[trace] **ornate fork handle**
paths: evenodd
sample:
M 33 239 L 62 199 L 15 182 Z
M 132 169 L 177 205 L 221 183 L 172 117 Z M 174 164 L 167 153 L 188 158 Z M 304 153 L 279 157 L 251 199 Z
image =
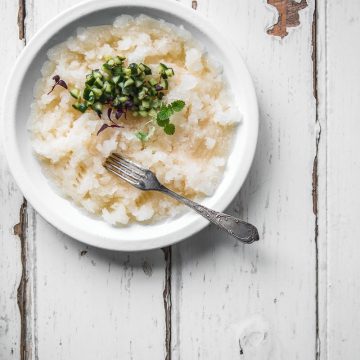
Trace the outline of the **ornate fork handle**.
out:
M 205 218 L 237 239 L 245 243 L 249 244 L 260 239 L 256 227 L 250 224 L 232 216 L 212 210 L 183 197 L 162 185 L 159 181 L 154 173 L 148 169 L 142 167 L 116 153 L 112 153 L 106 160 L 104 164 L 106 169 L 140 190 L 149 191 L 160 191 L 172 197 L 188 206 L 197 212 Z
M 184 197 L 161 185 L 159 191 L 163 192 L 190 207 L 209 221 L 216 225 L 220 228 L 224 230 L 234 237 L 242 242 L 249 244 L 255 241 L 259 240 L 259 235 L 256 227 L 246 222 L 232 216 L 212 210 L 195 202 Z

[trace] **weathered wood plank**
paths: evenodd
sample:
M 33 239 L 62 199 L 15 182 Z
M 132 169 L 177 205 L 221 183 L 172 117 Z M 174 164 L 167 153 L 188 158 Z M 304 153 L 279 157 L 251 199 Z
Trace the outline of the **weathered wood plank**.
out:
M 37 352 L 40 359 L 77 359 L 85 357 L 89 359 L 154 358 L 164 358 L 165 341 L 164 314 L 162 295 L 164 281 L 163 254 L 159 251 L 143 254 L 127 254 L 103 251 L 85 246 L 56 231 L 43 221 L 38 219 L 36 229 L 37 268 L 36 273 L 36 324 Z
M 173 248 L 172 288 L 173 292 L 173 334 L 172 349 L 174 358 L 225 359 L 311 359 L 316 357 L 316 273 L 315 216 L 313 212 L 312 185 L 313 164 L 316 153 L 316 109 L 313 91 L 312 28 L 314 2 L 309 2 L 308 6 L 299 12 L 299 26 L 287 29 L 288 35 L 282 39 L 267 34 L 267 29 L 277 22 L 277 10 L 265 2 L 251 1 L 211 1 L 199 0 L 197 11 L 201 11 L 230 38 L 241 51 L 254 79 L 260 104 L 260 132 L 258 149 L 252 170 L 241 192 L 228 210 L 256 224 L 260 229 L 261 241 L 253 246 L 242 246 L 210 227 L 198 235 Z
M 318 272 L 317 277 L 317 285 L 318 290 L 317 295 L 318 304 L 317 309 L 317 317 L 318 321 L 317 325 L 317 355 L 316 359 L 328 359 L 327 344 L 327 280 L 327 182 L 327 134 L 326 107 L 326 79 L 327 75 L 326 62 L 326 49 L 327 45 L 326 28 L 326 0 L 317 0 L 316 5 L 316 16 L 314 19 L 314 40 L 316 37 L 316 47 L 313 60 L 316 65 L 315 81 L 316 88 L 314 88 L 315 94 L 317 98 L 317 155 L 316 170 L 314 167 L 314 175 L 318 175 L 314 180 L 316 187 L 317 211 L 317 268 Z
M 359 146 L 360 120 L 359 116 L 360 78 L 359 58 L 360 46 L 358 39 L 360 32 L 360 3 L 356 1 L 342 1 L 325 1 L 326 11 L 326 22 L 324 28 L 327 41 L 325 68 L 327 77 L 324 83 L 325 90 L 321 99 L 326 108 L 326 135 L 325 144 L 327 151 L 327 171 L 321 175 L 326 178 L 327 198 L 327 276 L 328 280 L 327 331 L 327 358 L 332 360 L 339 359 L 347 360 L 356 358 L 360 350 L 360 344 L 358 337 L 360 330 L 360 303 L 359 299 L 360 285 L 359 277 L 360 265 L 359 259 L 360 251 L 358 236 L 358 218 L 360 210 L 360 169 Z
M 34 218 L 32 242 L 36 259 L 32 278 L 34 293 L 33 313 L 34 322 L 33 327 L 35 347 L 33 354 L 33 359 L 62 359 L 67 360 L 84 358 L 89 359 L 118 359 L 165 358 L 166 347 L 165 338 L 166 329 L 163 291 L 166 283 L 165 262 L 164 253 L 160 250 L 145 253 L 131 254 L 110 252 L 88 247 L 64 235 L 48 224 L 35 213 Z M 52 1 L 50 6 L 46 0 L 29 1 L 26 32 L 29 38 L 41 26 L 52 17 L 78 1 Z
M 21 255 L 23 243 L 14 231 L 20 230 L 20 226 L 14 227 L 20 220 L 20 209 L 23 202 L 23 198 L 21 194 L 8 171 L 2 150 L 0 148 L 0 269 L 0 359 L 21 359 L 21 347 L 23 343 L 21 336 L 21 327 L 22 317 L 19 312 L 18 302 L 21 307 L 22 301 L 22 288 L 18 287 L 22 274 Z M 22 11 L 19 12 L 19 5 L 17 1 L 2 1 L 0 4 L 0 21 L 1 25 L 0 40 L 0 76 L 3 81 L 7 78 L 8 72 L 14 62 L 17 55 L 24 45 L 24 40 L 19 38 L 23 35 L 21 31 L 23 16 Z M 3 96 L 4 85 L 0 89 L 0 100 Z M 1 108 L 1 114 L 7 109 Z M 21 284 L 25 284 L 23 280 Z

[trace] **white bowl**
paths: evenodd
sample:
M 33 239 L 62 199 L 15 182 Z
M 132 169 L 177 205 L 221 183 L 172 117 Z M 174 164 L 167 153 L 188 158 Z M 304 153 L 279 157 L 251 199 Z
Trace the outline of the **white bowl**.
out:
M 223 179 L 213 196 L 204 200 L 202 204 L 216 210 L 223 211 L 240 189 L 249 170 L 255 152 L 258 130 L 258 113 L 256 97 L 252 81 L 240 55 L 234 46 L 224 37 L 205 19 L 196 12 L 172 0 L 101 0 L 82 3 L 62 13 L 48 23 L 36 34 L 23 51 L 17 60 L 7 85 L 2 122 L 3 145 L 10 169 L 23 194 L 36 210 L 50 223 L 68 235 L 90 245 L 108 249 L 129 251 L 151 249 L 169 245 L 186 238 L 204 228 L 209 222 L 192 211 L 180 217 L 151 225 L 136 224 L 125 227 L 112 227 L 100 219 L 90 217 L 71 202 L 58 194 L 43 173 L 39 163 L 33 154 L 28 131 L 26 126 L 33 97 L 33 87 L 40 74 L 41 67 L 47 58 L 47 50 L 74 34 L 78 27 L 82 27 L 111 24 L 119 14 L 145 14 L 178 25 L 182 24 L 188 30 L 206 47 L 207 51 L 217 58 L 224 66 L 226 78 L 231 79 L 230 85 L 243 117 L 243 123 L 237 128 L 234 142 Z

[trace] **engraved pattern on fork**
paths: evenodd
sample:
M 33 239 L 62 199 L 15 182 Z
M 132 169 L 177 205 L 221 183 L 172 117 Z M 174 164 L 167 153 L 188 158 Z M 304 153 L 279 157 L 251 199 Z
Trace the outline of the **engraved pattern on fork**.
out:
M 180 195 L 161 184 L 153 172 L 140 166 L 116 153 L 112 153 L 106 160 L 103 166 L 109 171 L 140 190 L 149 191 L 149 190 L 162 192 L 190 207 L 209 221 L 239 240 L 244 243 L 249 244 L 255 241 L 259 240 L 259 235 L 255 226 L 251 224 L 227 214 L 222 213 L 208 208 Z

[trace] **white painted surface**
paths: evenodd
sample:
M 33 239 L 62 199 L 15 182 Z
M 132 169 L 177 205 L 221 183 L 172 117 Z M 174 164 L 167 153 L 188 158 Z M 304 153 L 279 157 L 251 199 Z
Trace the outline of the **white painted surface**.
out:
M 328 358 L 332 360 L 339 359 L 353 359 L 357 357 L 360 351 L 360 344 L 358 336 L 360 332 L 360 283 L 359 279 L 360 265 L 359 224 L 360 200 L 360 159 L 359 155 L 360 109 L 359 105 L 360 89 L 360 69 L 358 65 L 360 50 L 360 44 L 357 39 L 360 33 L 360 3 L 356 1 L 329 1 L 327 5 L 326 14 L 327 24 L 327 40 L 326 63 L 327 74 L 326 89 L 326 105 L 327 127 L 326 137 L 327 147 L 327 196 L 328 266 L 327 275 L 328 279 L 327 340 Z
M 276 11 L 264 1 L 241 0 L 199 0 L 197 8 L 225 33 L 241 51 L 254 79 L 260 104 L 261 120 L 259 145 L 252 170 L 242 191 L 228 209 L 259 226 L 262 241 L 252 246 L 242 246 L 210 226 L 198 235 L 172 248 L 171 285 L 172 359 L 331 359 L 352 360 L 360 350 L 358 341 L 360 305 L 359 301 L 357 215 L 360 210 L 358 139 L 360 129 L 357 105 L 360 94 L 358 57 L 360 50 L 357 39 L 360 29 L 360 5 L 355 1 L 333 1 L 317 0 L 317 70 L 318 108 L 313 95 L 312 25 L 315 0 L 309 0 L 309 6 L 300 12 L 300 26 L 292 29 L 283 40 L 266 35 L 266 29 L 276 21 Z M 85 247 L 61 234 L 35 214 L 29 206 L 28 253 L 28 327 L 29 359 L 164 359 L 166 355 L 165 315 L 163 293 L 165 286 L 166 264 L 162 250 L 138 254 L 113 253 Z M 20 359 L 20 318 L 16 301 L 16 293 L 21 273 L 19 239 L 11 233 L 18 220 L 22 198 L 0 159 L 0 359 Z M 2 78 L 23 44 L 17 37 L 17 1 L 7 0 L 0 3 L 0 73 Z M 27 0 L 27 39 L 53 15 L 73 4 L 74 0 L 61 1 Z M 318 131 L 321 126 L 318 154 L 318 239 L 315 245 L 316 217 L 313 212 L 312 179 Z M 320 352 L 317 356 L 317 323 L 319 327 Z M 193 1 L 183 0 L 190 7 Z

